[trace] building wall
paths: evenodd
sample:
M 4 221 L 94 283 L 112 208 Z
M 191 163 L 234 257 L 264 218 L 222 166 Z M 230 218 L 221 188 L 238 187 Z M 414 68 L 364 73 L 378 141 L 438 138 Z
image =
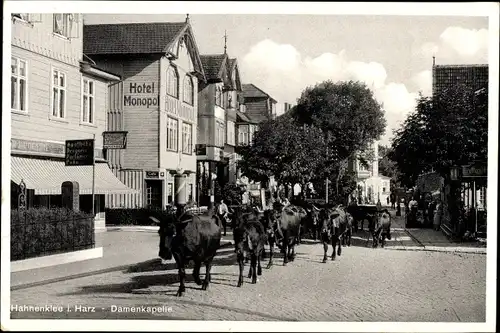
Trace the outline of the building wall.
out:
M 196 163 L 195 144 L 197 143 L 198 113 L 198 81 L 196 77 L 191 76 L 193 87 L 193 106 L 183 101 L 184 87 L 184 79 L 187 74 L 193 71 L 193 66 L 189 55 L 186 48 L 179 48 L 179 58 L 174 62 L 177 67 L 179 78 L 179 91 L 177 99 L 171 96 L 167 95 L 167 85 L 166 74 L 171 62 L 163 56 L 161 60 L 160 75 L 161 88 L 160 86 L 161 114 L 159 127 L 160 129 L 159 145 L 160 157 L 160 168 L 170 170 L 176 170 L 179 166 L 185 170 L 196 172 Z M 178 152 L 167 151 L 166 147 L 167 135 L 167 121 L 168 117 L 172 118 L 178 121 Z M 182 123 L 191 124 L 191 154 L 182 153 Z
M 13 18 L 12 29 L 12 46 L 18 47 L 66 64 L 70 64 L 74 66 L 78 66 L 80 60 L 82 60 L 83 41 L 82 37 L 83 27 L 83 14 L 72 13 L 75 19 L 70 39 L 54 33 L 53 14 L 47 13 L 41 14 L 30 14 L 31 22 L 27 22 Z
M 66 140 L 83 139 L 92 139 L 94 134 L 96 141 L 96 158 L 102 158 L 102 133 L 106 128 L 106 113 L 108 98 L 108 82 L 82 73 L 79 68 L 82 60 L 82 40 L 83 22 L 81 14 L 73 14 L 72 28 L 66 37 L 54 33 L 53 14 L 29 14 L 27 21 L 12 19 L 12 57 L 26 61 L 26 110 L 11 110 L 12 148 L 12 154 L 33 155 L 50 158 L 64 158 L 64 144 Z M 64 74 L 64 90 L 65 102 L 63 117 L 56 117 L 52 116 L 53 96 L 52 86 L 54 69 Z M 93 81 L 94 88 L 93 116 L 95 120 L 91 123 L 84 123 L 82 118 L 83 78 Z M 35 201 L 42 205 L 50 203 L 50 198 L 55 196 L 38 196 L 34 201 L 34 192 L 28 189 L 28 193 L 33 193 L 28 200 L 31 204 Z M 96 195 L 97 218 L 101 224 L 104 217 L 101 202 L 104 196 Z M 81 202 L 88 200 L 87 196 L 83 196 Z
M 107 89 L 108 83 L 82 74 L 79 67 L 61 62 L 27 50 L 13 46 L 12 51 L 12 56 L 27 61 L 27 108 L 25 112 L 12 110 L 11 116 L 12 122 L 12 138 L 39 141 L 62 143 L 69 139 L 91 139 L 95 133 L 96 138 L 96 148 L 102 149 L 102 133 L 106 127 Z M 66 81 L 65 98 L 65 113 L 64 118 L 57 118 L 52 116 L 52 72 L 55 68 L 65 74 Z M 82 122 L 82 81 L 84 77 L 93 81 L 95 86 L 94 117 L 94 124 L 86 124 Z

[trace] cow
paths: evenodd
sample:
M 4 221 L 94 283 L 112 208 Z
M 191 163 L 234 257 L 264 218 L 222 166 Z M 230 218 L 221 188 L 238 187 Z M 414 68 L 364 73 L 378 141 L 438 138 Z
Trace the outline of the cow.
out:
M 269 259 L 268 264 L 266 268 L 270 269 L 273 263 L 274 246 L 276 243 L 276 237 L 275 233 L 277 220 L 276 222 L 274 215 L 274 210 L 268 209 L 263 211 L 262 216 L 260 220 L 265 230 L 267 241 L 268 246 L 269 244 Z M 262 256 L 263 260 L 265 257 L 265 251 L 264 249 Z
M 301 233 L 301 237 L 304 233 L 308 233 L 311 236 L 313 240 L 319 239 L 320 237 L 319 214 L 320 209 L 316 208 L 313 204 L 311 207 L 306 209 L 307 214 L 305 218 L 304 218 L 302 222 Z
M 295 257 L 295 246 L 298 240 L 300 230 L 300 226 L 303 216 L 298 209 L 291 205 L 283 208 L 282 204 L 275 202 L 273 206 L 273 210 L 268 217 L 272 220 L 265 223 L 270 223 L 274 230 L 274 236 L 276 240 L 276 243 L 284 255 L 284 260 L 283 265 L 286 266 L 289 261 L 293 261 Z M 270 243 L 270 260 L 268 264 L 269 268 L 272 264 L 273 248 Z
M 161 219 L 155 219 L 160 223 L 159 230 L 160 239 L 159 246 L 159 256 L 164 263 L 174 257 L 178 271 L 180 283 L 176 296 L 182 296 L 185 291 L 185 266 L 192 260 L 194 263 L 193 276 L 195 281 L 198 285 L 202 285 L 202 290 L 207 290 L 211 278 L 210 273 L 212 263 L 217 251 L 220 247 L 221 237 L 221 228 L 216 219 L 204 220 L 197 216 L 188 212 L 176 215 L 170 214 L 162 214 Z M 206 272 L 203 283 L 200 278 L 201 263 L 205 264 Z
M 257 281 L 257 275 L 262 275 L 261 258 L 264 251 L 264 246 L 267 241 L 266 232 L 264 227 L 254 214 L 251 213 L 243 214 L 240 209 L 236 209 L 234 216 L 234 222 L 233 236 L 235 244 L 235 249 L 240 270 L 239 273 L 238 287 L 243 286 L 243 273 L 246 254 L 249 254 L 251 262 L 249 271 L 248 278 L 252 277 L 252 282 L 254 285 Z
M 390 240 L 391 240 L 391 234 L 390 230 L 391 226 L 391 215 L 387 209 L 386 209 L 381 212 L 378 222 L 377 228 L 375 232 L 375 236 L 374 238 L 375 246 L 373 247 L 377 247 L 379 242 L 382 248 L 385 246 L 386 242 L 386 238 Z
M 324 250 L 323 264 L 327 262 L 328 243 L 330 239 L 333 250 L 331 257 L 331 261 L 336 259 L 336 255 L 341 256 L 342 250 L 341 241 L 348 226 L 348 217 L 343 207 L 340 205 L 334 208 L 329 208 L 325 207 L 320 213 L 320 222 L 322 226 L 321 231 L 321 238 Z M 338 249 L 336 249 L 338 243 Z

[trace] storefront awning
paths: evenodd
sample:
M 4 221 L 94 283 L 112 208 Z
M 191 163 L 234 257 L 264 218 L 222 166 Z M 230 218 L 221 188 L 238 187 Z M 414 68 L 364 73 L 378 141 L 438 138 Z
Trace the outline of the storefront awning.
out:
M 22 179 L 28 189 L 35 190 L 35 195 L 57 195 L 61 194 L 61 186 L 64 181 L 77 181 L 79 185 L 80 194 L 92 194 L 92 166 L 65 166 L 64 162 L 40 159 L 19 157 L 11 156 L 11 180 L 18 185 Z M 95 168 L 95 194 L 114 194 L 137 193 L 137 191 L 128 187 L 119 180 L 113 173 L 106 163 L 96 163 Z

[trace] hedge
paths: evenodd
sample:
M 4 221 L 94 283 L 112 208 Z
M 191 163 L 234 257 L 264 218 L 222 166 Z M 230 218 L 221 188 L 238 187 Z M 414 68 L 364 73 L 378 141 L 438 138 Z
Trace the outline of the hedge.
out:
M 130 225 L 143 226 L 154 226 L 157 225 L 148 218 L 151 216 L 159 218 L 158 214 L 164 214 L 165 212 L 159 209 L 143 208 L 110 208 L 105 210 L 106 226 Z
M 31 208 L 26 210 L 11 210 L 11 261 L 25 259 L 29 258 L 93 248 L 95 244 L 94 223 L 94 219 L 91 214 L 83 212 L 76 212 L 62 208 Z

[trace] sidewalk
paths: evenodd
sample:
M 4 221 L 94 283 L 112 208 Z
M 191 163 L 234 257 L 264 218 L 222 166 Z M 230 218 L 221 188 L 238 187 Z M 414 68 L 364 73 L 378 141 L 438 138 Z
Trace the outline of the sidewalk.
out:
M 486 254 L 486 244 L 481 242 L 467 243 L 458 243 L 450 241 L 442 231 L 436 231 L 432 229 L 424 228 L 405 228 L 405 219 L 404 212 L 402 212 L 401 216 L 396 216 L 396 210 L 389 210 L 394 217 L 393 222 L 393 227 L 400 228 L 404 230 L 413 240 L 416 244 L 416 248 L 407 248 L 407 250 L 433 251 L 444 252 L 476 253 Z
M 159 237 L 156 230 L 148 229 L 138 230 L 123 228 L 121 230 L 102 232 L 96 233 L 96 247 L 103 247 L 103 257 L 99 258 L 47 267 L 11 273 L 11 290 L 21 289 L 60 281 L 127 269 L 131 265 L 158 258 L 158 245 Z M 232 241 L 232 235 L 228 235 L 222 238 L 222 244 L 226 244 Z

